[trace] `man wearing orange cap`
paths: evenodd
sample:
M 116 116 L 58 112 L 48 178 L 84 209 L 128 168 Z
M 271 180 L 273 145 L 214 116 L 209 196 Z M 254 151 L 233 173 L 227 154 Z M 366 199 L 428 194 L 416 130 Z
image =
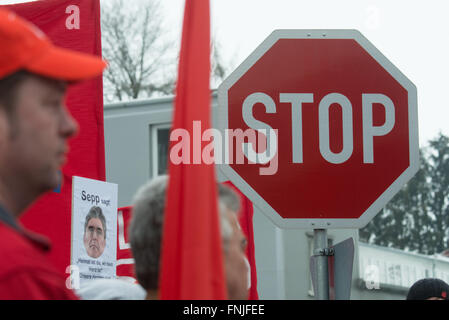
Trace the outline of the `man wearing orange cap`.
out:
M 55 47 L 38 28 L 9 11 L 0 9 L 0 240 L 0 299 L 74 299 L 78 298 L 65 286 L 65 277 L 49 264 L 44 254 L 49 248 L 49 243 L 45 238 L 25 230 L 18 221 L 18 217 L 36 198 L 59 185 L 61 178 L 60 170 L 68 152 L 67 139 L 77 134 L 78 126 L 64 105 L 67 83 L 79 81 L 101 75 L 106 65 L 101 58 Z

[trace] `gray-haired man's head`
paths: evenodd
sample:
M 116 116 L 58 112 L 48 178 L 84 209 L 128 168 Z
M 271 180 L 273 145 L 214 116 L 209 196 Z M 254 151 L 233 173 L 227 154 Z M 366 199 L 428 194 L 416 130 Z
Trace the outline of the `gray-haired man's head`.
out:
M 131 248 L 135 262 L 135 273 L 140 284 L 147 290 L 154 290 L 158 289 L 159 268 L 159 263 L 163 225 L 163 218 L 165 203 L 165 198 L 168 181 L 167 176 L 160 176 L 139 188 L 134 197 L 133 203 L 132 218 L 129 231 Z
M 157 290 L 158 288 L 161 241 L 162 238 L 166 191 L 168 182 L 168 176 L 164 175 L 154 179 L 140 188 L 136 193 L 133 202 L 133 208 L 132 219 L 129 232 L 130 236 L 131 249 L 135 260 L 135 270 L 138 281 L 146 290 Z M 225 260 L 228 252 L 232 252 L 230 246 L 235 233 L 241 232 L 239 228 L 235 213 L 239 211 L 239 198 L 232 190 L 220 184 L 218 185 L 219 195 L 219 204 L 221 237 L 222 237 Z

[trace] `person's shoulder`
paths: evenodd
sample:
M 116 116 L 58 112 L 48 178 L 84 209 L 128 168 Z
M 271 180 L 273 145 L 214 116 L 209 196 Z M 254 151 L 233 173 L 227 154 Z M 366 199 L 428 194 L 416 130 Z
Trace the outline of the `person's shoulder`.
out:
M 67 287 L 66 289 L 64 276 L 60 273 L 48 262 L 47 258 L 41 250 L 28 239 L 15 230 L 0 223 L 0 255 L 2 258 L 0 262 L 0 299 L 78 299 Z
M 66 287 L 66 283 L 63 277 L 59 276 L 55 273 L 43 268 L 33 270 L 25 268 L 21 268 L 7 277 L 0 278 L 0 300 L 78 300 L 79 298 L 71 290 Z
M 26 239 L 16 230 L 9 226 L 2 223 L 0 223 L 0 240 L 1 238 L 0 247 L 0 253 L 9 255 L 14 253 L 14 251 L 21 250 L 21 251 L 29 249 L 30 245 Z
M 3 277 L 11 275 L 9 273 L 17 272 L 24 270 L 43 271 L 48 273 L 52 273 L 56 272 L 50 267 L 46 257 L 41 249 L 17 231 L 1 223 L 0 224 L 0 257 L 2 257 L 0 264 L 0 281 Z
M 22 255 L 27 252 L 33 253 L 37 253 L 39 252 L 28 239 L 27 239 L 16 230 L 0 222 L 0 256 L 11 259 L 21 258 Z

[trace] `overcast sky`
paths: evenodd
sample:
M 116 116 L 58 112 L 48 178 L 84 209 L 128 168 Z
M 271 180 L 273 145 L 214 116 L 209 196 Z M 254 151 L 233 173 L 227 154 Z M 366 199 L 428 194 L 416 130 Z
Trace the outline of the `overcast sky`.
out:
M 447 35 L 449 28 L 449 0 L 431 0 L 427 1 L 417 0 L 321 0 L 317 1 L 283 0 L 211 0 L 212 12 L 212 30 L 219 42 L 224 62 L 236 68 L 274 29 L 357 29 L 367 38 L 418 87 L 418 106 L 420 145 L 425 145 L 427 140 L 436 136 L 439 131 L 449 136 L 449 102 L 446 94 L 449 90 L 449 39 Z M 165 18 L 175 35 L 179 35 L 182 22 L 182 15 L 185 0 L 163 0 Z M 26 2 L 14 0 L 0 0 L 0 4 Z M 131 4 L 134 0 L 126 0 Z

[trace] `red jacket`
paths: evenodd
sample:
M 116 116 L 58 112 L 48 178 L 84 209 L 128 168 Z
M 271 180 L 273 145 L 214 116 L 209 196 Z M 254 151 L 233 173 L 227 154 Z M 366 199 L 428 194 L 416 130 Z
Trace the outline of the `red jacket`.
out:
M 49 243 L 47 239 L 39 235 L 26 231 L 10 220 L 8 221 L 0 218 L 0 299 L 39 300 L 64 300 L 79 299 L 71 290 L 67 289 L 65 284 L 66 280 L 64 276 L 51 266 L 44 253 L 49 250 Z

